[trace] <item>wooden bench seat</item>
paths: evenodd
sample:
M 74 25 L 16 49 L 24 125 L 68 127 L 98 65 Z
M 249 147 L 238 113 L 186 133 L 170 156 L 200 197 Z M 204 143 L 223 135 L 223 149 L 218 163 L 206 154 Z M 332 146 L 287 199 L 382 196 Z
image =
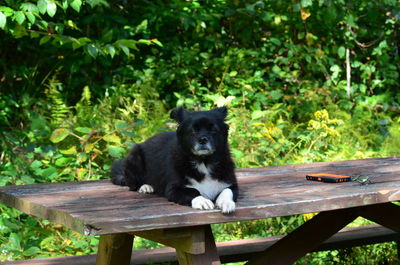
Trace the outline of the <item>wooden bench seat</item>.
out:
M 339 249 L 391 241 L 400 241 L 400 233 L 378 225 L 370 225 L 366 226 L 350 228 L 345 228 L 320 245 L 315 251 Z M 223 263 L 249 260 L 248 259 L 252 256 L 261 252 L 275 243 L 284 236 L 273 236 L 275 237 L 260 238 L 239 240 L 217 243 L 218 252 Z M 154 264 L 166 262 L 171 262 L 176 265 L 177 260 L 174 248 L 158 248 L 160 249 L 142 250 L 135 250 L 133 253 L 131 263 L 136 265 L 145 264 Z M 54 258 L 38 259 L 15 261 L 4 262 L 3 265 L 67 265 L 71 264 L 78 265 L 94 265 L 96 262 L 96 255 L 86 255 L 84 256 L 60 257 Z

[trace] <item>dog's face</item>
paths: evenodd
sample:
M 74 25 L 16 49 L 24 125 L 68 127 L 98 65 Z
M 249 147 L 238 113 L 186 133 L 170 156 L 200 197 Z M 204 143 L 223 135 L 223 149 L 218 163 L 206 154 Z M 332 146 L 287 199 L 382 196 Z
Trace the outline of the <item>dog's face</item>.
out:
M 178 140 L 183 149 L 191 153 L 196 156 L 207 156 L 211 155 L 220 148 L 225 148 L 227 143 L 228 129 L 228 125 L 224 123 L 227 113 L 226 107 L 218 108 L 208 111 L 189 112 L 181 107 L 173 110 L 171 113 L 171 118 L 175 119 L 179 124 L 177 131 Z

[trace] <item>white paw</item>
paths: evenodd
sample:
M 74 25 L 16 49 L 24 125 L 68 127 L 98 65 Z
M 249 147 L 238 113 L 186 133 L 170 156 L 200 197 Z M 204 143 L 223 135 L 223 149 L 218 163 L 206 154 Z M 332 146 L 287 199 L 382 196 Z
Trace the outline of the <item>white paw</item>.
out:
M 145 193 L 150 194 L 154 192 L 154 190 L 152 186 L 147 184 L 145 184 L 141 186 L 138 191 L 140 193 Z
M 226 188 L 221 192 L 216 201 L 216 205 L 220 210 L 221 208 L 222 213 L 231 213 L 235 211 L 236 205 L 234 201 L 233 200 L 233 194 L 231 190 L 232 189 Z
M 191 202 L 192 208 L 196 209 L 207 210 L 214 209 L 214 204 L 211 200 L 207 199 L 202 196 L 198 196 L 191 200 L 193 201 Z

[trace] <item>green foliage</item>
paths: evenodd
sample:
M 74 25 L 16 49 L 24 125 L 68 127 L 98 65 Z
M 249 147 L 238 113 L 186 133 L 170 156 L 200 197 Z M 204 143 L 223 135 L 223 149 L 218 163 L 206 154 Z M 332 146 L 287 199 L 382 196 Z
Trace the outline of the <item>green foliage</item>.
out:
M 194 110 L 229 105 L 230 147 L 238 167 L 255 167 L 310 162 L 352 159 L 399 154 L 400 143 L 399 66 L 399 21 L 400 7 L 397 1 L 336 0 L 330 1 L 255 1 L 182 1 L 42 0 L 36 1 L 4 0 L 0 7 L 0 185 L 28 184 L 46 182 L 72 181 L 107 178 L 112 161 L 125 155 L 129 148 L 158 132 L 176 128 L 168 119 L 168 110 L 180 104 Z M 0 205 L 0 238 L 0 260 L 94 253 L 98 239 L 85 237 L 43 220 L 38 220 Z M 305 221 L 303 215 L 252 222 L 215 225 L 213 229 L 219 240 L 235 239 L 287 233 Z M 365 264 L 390 263 L 395 256 L 393 243 L 359 249 L 308 254 L 301 262 L 320 264 Z M 348 87 L 346 61 L 350 60 L 351 82 Z M 138 247 L 157 247 L 148 241 L 141 240 Z

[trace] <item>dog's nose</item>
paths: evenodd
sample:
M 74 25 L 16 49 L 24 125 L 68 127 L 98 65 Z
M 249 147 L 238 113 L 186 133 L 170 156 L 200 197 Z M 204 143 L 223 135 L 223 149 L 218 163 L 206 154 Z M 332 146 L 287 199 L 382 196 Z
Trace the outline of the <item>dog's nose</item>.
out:
M 201 136 L 198 140 L 199 143 L 202 144 L 206 144 L 208 142 L 208 138 L 204 136 Z

